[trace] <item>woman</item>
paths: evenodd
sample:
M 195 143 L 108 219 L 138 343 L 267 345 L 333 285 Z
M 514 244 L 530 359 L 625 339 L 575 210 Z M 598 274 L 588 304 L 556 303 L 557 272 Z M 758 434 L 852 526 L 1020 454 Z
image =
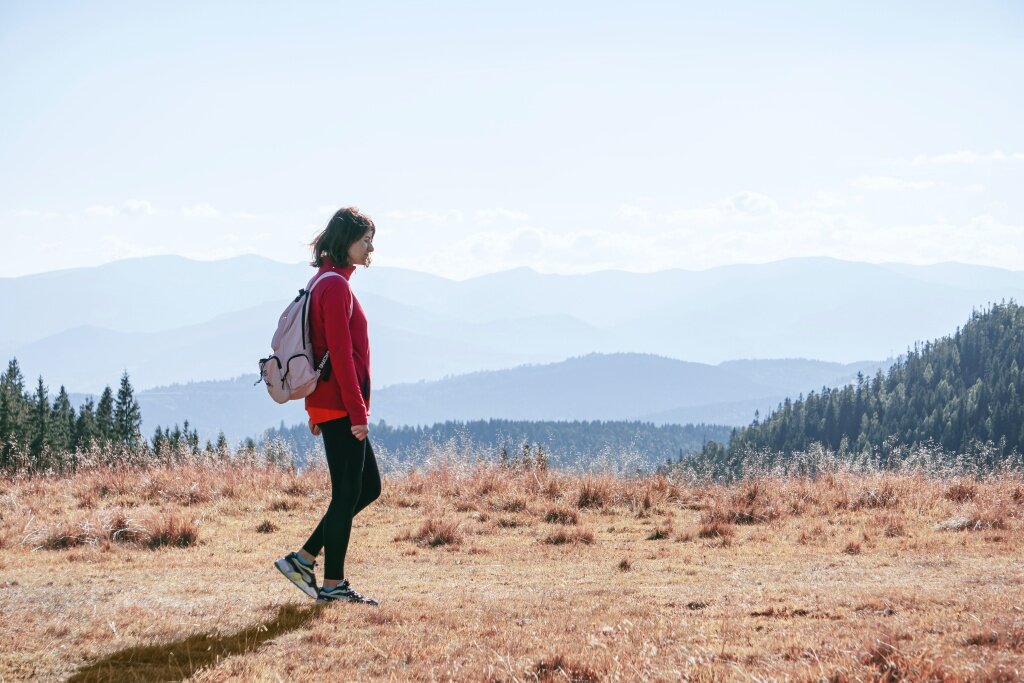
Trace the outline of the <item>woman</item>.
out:
M 368 421 L 370 392 L 369 347 L 366 315 L 348 284 L 357 264 L 370 265 L 375 227 L 371 219 L 353 207 L 338 210 L 312 244 L 312 265 L 318 268 L 318 275 L 332 271 L 343 277 L 325 277 L 311 292 L 309 306 L 309 331 L 315 359 L 320 359 L 329 351 L 329 358 L 316 389 L 305 401 L 311 432 L 322 436 L 331 480 L 332 498 L 324 516 L 302 548 L 276 561 L 275 566 L 295 585 L 319 602 L 342 601 L 377 605 L 378 601 L 355 592 L 346 577 L 344 564 L 354 516 L 380 496 L 381 482 L 377 464 L 368 436 Z M 322 548 L 325 556 L 323 586 L 318 590 L 314 573 L 315 559 Z

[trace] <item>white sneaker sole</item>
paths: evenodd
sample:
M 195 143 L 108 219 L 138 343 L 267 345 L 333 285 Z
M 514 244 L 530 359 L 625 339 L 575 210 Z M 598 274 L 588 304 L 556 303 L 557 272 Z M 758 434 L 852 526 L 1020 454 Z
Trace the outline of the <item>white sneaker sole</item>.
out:
M 317 591 L 304 582 L 302 577 L 290 564 L 286 559 L 282 558 L 275 562 L 275 566 L 288 580 L 305 594 L 310 597 L 316 599 L 319 597 Z

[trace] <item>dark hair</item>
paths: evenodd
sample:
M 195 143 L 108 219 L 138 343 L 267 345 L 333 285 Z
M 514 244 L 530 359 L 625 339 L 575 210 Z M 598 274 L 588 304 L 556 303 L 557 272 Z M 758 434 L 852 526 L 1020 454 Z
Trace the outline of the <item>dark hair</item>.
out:
M 371 219 L 354 207 L 345 207 L 337 211 L 329 221 L 324 230 L 318 234 L 311 244 L 313 257 L 311 265 L 318 268 L 322 266 L 325 256 L 339 266 L 349 266 L 348 251 L 352 244 L 360 239 L 369 231 L 372 236 L 375 232 L 375 225 Z

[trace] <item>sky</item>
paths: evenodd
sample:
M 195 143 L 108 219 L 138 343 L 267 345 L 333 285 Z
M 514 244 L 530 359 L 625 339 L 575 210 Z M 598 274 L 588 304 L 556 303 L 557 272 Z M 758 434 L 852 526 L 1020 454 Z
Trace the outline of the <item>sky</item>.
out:
M 288 263 L 308 259 L 308 244 L 336 208 L 357 205 L 377 223 L 375 263 L 461 278 L 525 266 L 544 272 L 693 269 L 807 256 L 918 264 L 954 261 L 1024 270 L 1024 6 L 1016 2 L 531 2 L 195 2 L 155 3 L 4 0 L 0 13 L 0 278 L 162 253 L 212 260 L 251 252 Z

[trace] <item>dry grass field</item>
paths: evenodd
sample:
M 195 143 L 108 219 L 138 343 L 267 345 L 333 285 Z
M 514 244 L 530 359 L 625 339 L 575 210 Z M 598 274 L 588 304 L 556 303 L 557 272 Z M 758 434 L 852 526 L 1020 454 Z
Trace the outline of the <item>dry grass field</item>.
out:
M 317 606 L 272 569 L 273 559 L 299 546 L 327 504 L 327 474 L 238 464 L 185 465 L 135 470 L 101 467 L 69 477 L 14 477 L 0 481 L 0 680 L 137 680 L 254 681 L 309 680 L 601 681 L 605 680 L 1024 681 L 1024 480 L 1014 473 L 979 479 L 930 477 L 923 474 L 834 472 L 813 478 L 763 476 L 725 485 L 652 476 L 625 478 L 480 464 L 449 463 L 385 478 L 383 497 L 356 519 L 348 568 L 354 587 L 381 600 L 380 608 L 357 605 Z

